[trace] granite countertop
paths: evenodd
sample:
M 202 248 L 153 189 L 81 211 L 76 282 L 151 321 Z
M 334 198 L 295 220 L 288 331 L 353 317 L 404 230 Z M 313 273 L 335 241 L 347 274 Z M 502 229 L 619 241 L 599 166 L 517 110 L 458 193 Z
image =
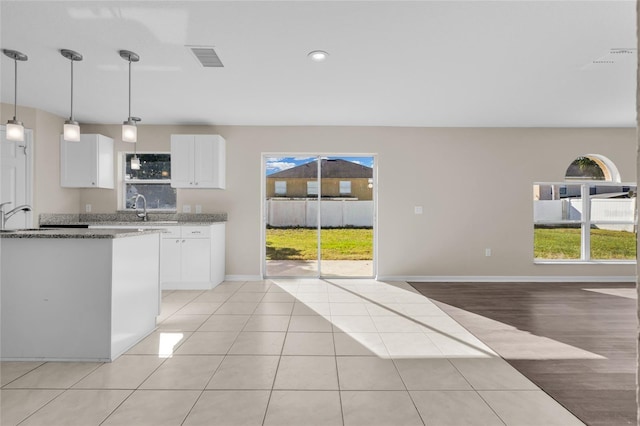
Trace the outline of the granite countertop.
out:
M 106 225 L 123 226 L 151 226 L 206 225 L 227 221 L 227 213 L 202 214 L 168 213 L 148 213 L 148 221 L 143 221 L 136 216 L 134 212 L 126 211 L 128 212 L 118 212 L 111 214 L 40 214 L 39 221 L 40 226 Z
M 50 228 L 43 229 L 33 229 L 10 231 L 0 231 L 0 238 L 25 238 L 34 239 L 38 238 L 57 239 L 111 239 L 127 237 L 133 237 L 148 234 L 157 234 L 162 232 L 162 230 L 154 229 L 143 230 L 113 229 L 64 228 L 66 229 Z

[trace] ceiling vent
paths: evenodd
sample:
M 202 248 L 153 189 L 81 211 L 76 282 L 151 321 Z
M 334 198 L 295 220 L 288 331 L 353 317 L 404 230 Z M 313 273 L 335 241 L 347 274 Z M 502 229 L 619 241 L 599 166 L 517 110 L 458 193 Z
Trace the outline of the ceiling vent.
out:
M 613 64 L 620 63 L 635 59 L 637 49 L 629 48 L 611 48 L 608 53 L 592 61 L 593 64 Z
M 187 46 L 191 51 L 199 62 L 201 63 L 203 67 L 224 67 L 220 59 L 215 51 L 212 47 L 199 47 Z
M 595 59 L 581 67 L 582 70 L 598 68 L 603 66 L 606 67 L 612 66 L 618 64 L 626 64 L 635 65 L 637 48 L 611 48 L 607 53 Z

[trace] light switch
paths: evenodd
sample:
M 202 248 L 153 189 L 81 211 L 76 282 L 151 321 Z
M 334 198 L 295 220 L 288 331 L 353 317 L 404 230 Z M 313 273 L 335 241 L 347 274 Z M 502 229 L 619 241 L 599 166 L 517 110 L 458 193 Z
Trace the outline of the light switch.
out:
M 86 204 L 85 207 L 85 211 L 86 213 L 90 213 L 92 210 L 92 205 L 90 204 Z
M 197 204 L 195 206 L 195 213 L 198 214 L 202 213 L 202 206 Z
M 419 215 L 423 214 L 423 206 L 414 206 L 414 214 Z
M 191 205 L 183 205 L 183 213 L 191 213 Z

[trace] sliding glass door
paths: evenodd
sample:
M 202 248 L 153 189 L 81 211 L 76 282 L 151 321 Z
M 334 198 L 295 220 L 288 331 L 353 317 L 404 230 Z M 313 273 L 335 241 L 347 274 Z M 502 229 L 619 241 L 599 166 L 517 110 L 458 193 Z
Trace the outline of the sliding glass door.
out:
M 264 275 L 270 277 L 370 277 L 374 275 L 375 176 L 374 175 L 374 156 L 297 156 L 284 154 L 264 156 L 265 183 L 264 188 Z

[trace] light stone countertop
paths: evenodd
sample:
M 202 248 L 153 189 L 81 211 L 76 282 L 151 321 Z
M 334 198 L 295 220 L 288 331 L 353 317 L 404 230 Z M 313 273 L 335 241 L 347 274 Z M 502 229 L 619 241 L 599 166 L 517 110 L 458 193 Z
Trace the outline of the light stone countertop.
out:
M 10 231 L 0 231 L 0 238 L 23 239 L 36 239 L 40 238 L 53 239 L 111 239 L 127 237 L 134 237 L 147 234 L 153 234 L 162 233 L 162 229 L 149 229 L 145 230 L 131 229 L 99 229 L 77 228 L 44 228 L 42 229 L 34 229 Z
M 39 214 L 39 226 L 70 226 L 77 225 L 81 226 L 96 225 L 161 225 L 165 226 L 176 225 L 210 225 L 216 223 L 227 221 L 227 213 L 199 214 L 186 214 L 148 213 L 148 221 L 143 221 L 138 218 L 134 212 L 126 211 L 128 212 L 118 212 L 111 214 Z

